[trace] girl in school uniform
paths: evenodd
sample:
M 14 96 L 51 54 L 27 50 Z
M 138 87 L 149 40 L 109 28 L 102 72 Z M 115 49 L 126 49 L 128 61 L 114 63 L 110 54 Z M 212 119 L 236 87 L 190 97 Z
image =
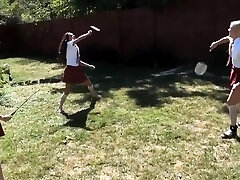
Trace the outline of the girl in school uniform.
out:
M 78 48 L 77 44 L 79 41 L 84 39 L 92 34 L 91 30 L 88 31 L 88 32 L 77 37 L 72 33 L 70 32 L 65 33 L 59 46 L 59 51 L 66 53 L 66 67 L 64 71 L 63 83 L 64 81 L 65 83 L 65 90 L 61 97 L 61 99 L 59 105 L 59 112 L 61 113 L 65 112 L 63 110 L 63 105 L 66 99 L 70 92 L 71 85 L 74 84 L 83 84 L 87 86 L 94 101 L 100 100 L 100 96 L 95 92 L 92 82 L 90 81 L 88 77 L 85 73 L 83 67 L 87 67 L 91 69 L 95 69 L 95 66 L 82 61 L 80 58 L 80 54 L 79 47 Z

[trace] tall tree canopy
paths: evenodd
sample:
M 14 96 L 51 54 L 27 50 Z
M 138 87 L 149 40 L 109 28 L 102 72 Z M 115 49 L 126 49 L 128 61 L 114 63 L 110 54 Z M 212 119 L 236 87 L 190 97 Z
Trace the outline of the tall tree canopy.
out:
M 111 10 L 122 9 L 126 9 L 139 7 L 143 6 L 153 8 L 162 8 L 180 1 L 181 0 L 0 0 L 0 24 L 13 23 L 26 23 L 40 21 L 45 20 L 49 20 L 57 18 L 69 18 L 92 13 Z

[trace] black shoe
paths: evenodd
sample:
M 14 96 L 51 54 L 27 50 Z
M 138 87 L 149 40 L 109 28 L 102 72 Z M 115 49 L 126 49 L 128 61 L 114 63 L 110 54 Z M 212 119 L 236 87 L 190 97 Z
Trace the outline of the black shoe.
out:
M 58 109 L 58 113 L 66 116 L 67 115 L 69 115 L 62 109 Z
M 95 108 L 96 101 L 92 100 L 89 108 L 91 109 L 91 110 Z
M 228 131 L 224 132 L 221 136 L 222 139 L 229 139 L 236 138 L 237 134 L 233 132 L 233 131 L 229 129 Z
M 230 139 L 238 137 L 237 136 L 237 130 L 238 126 L 236 125 L 234 126 L 230 126 L 230 129 L 222 134 L 221 137 L 223 139 Z

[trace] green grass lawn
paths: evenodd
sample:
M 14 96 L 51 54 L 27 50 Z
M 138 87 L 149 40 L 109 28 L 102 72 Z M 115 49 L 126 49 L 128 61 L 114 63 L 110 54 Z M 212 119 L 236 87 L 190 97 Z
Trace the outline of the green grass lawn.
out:
M 68 115 L 61 115 L 57 113 L 58 102 L 64 87 L 64 83 L 49 83 L 21 86 L 12 86 L 6 85 L 1 90 L 0 107 L 2 114 L 10 112 L 30 94 L 40 88 L 39 92 L 34 96 L 16 114 L 10 122 L 2 123 L 6 134 L 0 141 L 0 145 L 2 149 L 0 156 L 5 177 L 10 180 L 41 180 L 114 179 L 124 180 L 147 179 L 197 179 L 238 179 L 240 175 L 240 144 L 236 139 L 222 141 L 219 136 L 228 126 L 228 116 L 223 107 L 229 90 L 224 87 L 225 82 L 202 78 L 200 79 L 193 75 L 181 75 L 153 76 L 161 70 L 157 69 L 129 68 L 100 65 L 95 71 L 86 70 L 90 78 L 103 98 L 96 104 L 94 109 L 90 109 L 89 95 L 86 88 L 81 86 L 74 86 L 68 98 L 64 107 Z M 60 75 L 63 71 L 63 67 L 55 63 L 46 63 L 31 59 L 17 58 L 0 60 L 0 65 L 7 62 L 11 68 L 12 75 L 15 81 L 29 80 Z

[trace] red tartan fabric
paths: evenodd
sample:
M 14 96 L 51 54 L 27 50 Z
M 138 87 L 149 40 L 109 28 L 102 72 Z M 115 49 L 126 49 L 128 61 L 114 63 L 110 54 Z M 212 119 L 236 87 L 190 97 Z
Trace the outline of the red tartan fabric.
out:
M 230 84 L 232 88 L 233 84 L 240 82 L 240 68 L 235 68 L 237 67 L 232 66 L 230 76 Z
M 88 78 L 83 69 L 81 66 L 66 66 L 65 70 L 64 71 L 64 76 L 62 81 L 66 83 L 75 84 L 80 84 L 86 81 L 87 79 L 88 81 Z

